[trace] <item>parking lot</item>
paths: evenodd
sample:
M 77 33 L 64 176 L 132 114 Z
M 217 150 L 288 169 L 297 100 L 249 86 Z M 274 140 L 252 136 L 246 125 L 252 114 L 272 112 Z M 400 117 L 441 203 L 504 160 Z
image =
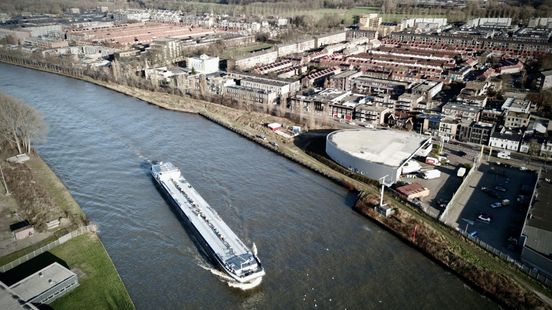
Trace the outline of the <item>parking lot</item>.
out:
M 442 172 L 440 178 L 430 179 L 424 179 L 418 175 L 414 178 L 404 178 L 401 180 L 410 183 L 418 183 L 430 190 L 429 196 L 420 199 L 421 207 L 425 212 L 433 217 L 437 218 L 456 191 L 462 182 L 462 178 L 456 176 L 457 168 L 457 162 L 452 162 L 449 164 L 436 167 L 424 163 L 420 163 L 424 169 L 421 170 L 427 170 L 436 169 Z
M 493 247 L 515 258 L 520 257 L 516 241 L 520 234 L 533 188 L 536 181 L 536 173 L 529 170 L 521 170 L 515 167 L 492 164 L 482 164 L 471 178 L 470 182 L 463 192 L 459 193 L 458 199 L 454 204 L 452 212 L 448 212 L 447 217 L 444 221 L 448 224 L 461 230 L 471 233 Z M 483 218 L 491 218 L 488 224 L 478 216 L 484 214 Z M 497 204 L 497 208 L 492 208 L 490 204 Z

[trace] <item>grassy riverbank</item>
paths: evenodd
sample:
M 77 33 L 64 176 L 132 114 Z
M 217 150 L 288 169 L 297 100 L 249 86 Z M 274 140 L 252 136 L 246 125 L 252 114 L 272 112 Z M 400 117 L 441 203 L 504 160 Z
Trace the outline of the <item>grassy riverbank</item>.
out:
M 55 301 L 50 305 L 55 309 L 134 309 L 133 303 L 103 245 L 96 234 L 86 234 L 71 240 L 64 244 L 57 247 L 50 251 L 54 255 L 64 260 L 71 268 L 76 270 L 79 277 L 79 287 L 67 295 Z
M 430 257 L 435 261 L 451 270 L 465 281 L 469 283 L 483 293 L 506 307 L 515 309 L 528 308 L 551 308 L 549 304 L 539 298 L 548 299 L 538 292 L 551 293 L 538 283 L 521 272 L 513 265 L 504 263 L 501 259 L 492 255 L 450 229 L 429 219 L 422 220 L 423 216 L 405 208 L 400 207 L 396 200 L 388 199 L 387 203 L 396 208 L 395 214 L 388 218 L 379 215 L 373 207 L 380 203 L 377 195 L 362 193 L 355 207 L 360 213 L 372 219 L 382 226 L 389 230 L 404 241 L 411 244 L 419 250 Z
M 471 285 L 503 305 L 524 308 L 551 308 L 543 300 L 548 300 L 552 293 L 547 289 L 512 265 L 489 253 L 449 228 L 437 222 L 418 210 L 413 209 L 391 196 L 386 196 L 386 201 L 397 208 L 406 226 L 383 225 L 392 232 L 436 261 L 450 269 Z M 172 95 L 138 90 L 124 86 L 95 81 L 90 82 L 130 95 L 142 100 L 161 107 L 178 111 L 197 113 L 279 154 L 327 177 L 349 189 L 369 194 L 377 193 L 378 189 L 374 185 L 359 181 L 347 172 L 316 156 L 311 156 L 304 151 L 305 146 L 286 139 L 270 131 L 264 124 L 274 121 L 290 125 L 291 121 L 262 113 L 240 110 L 208 102 Z M 415 225 L 423 231 L 427 230 L 429 237 L 415 240 L 409 238 Z M 376 222 L 381 223 L 381 218 L 373 212 L 362 212 Z M 267 136 L 266 140 L 258 139 L 262 135 Z M 425 247 L 420 246 L 419 240 L 423 240 Z M 269 142 L 277 142 L 279 146 L 275 146 Z M 316 135 L 315 131 L 306 135 Z
M 71 293 L 55 301 L 52 305 L 54 309 L 133 309 L 134 306 L 127 291 L 102 243 L 97 235 L 92 232 L 73 239 L 50 250 L 49 253 L 54 255 L 66 262 L 69 268 L 78 273 L 80 285 Z M 16 169 L 28 169 L 32 176 L 31 183 L 44 189 L 51 200 L 65 215 L 70 220 L 70 224 L 26 247 L 12 252 L 0 257 L 0 265 L 4 265 L 17 259 L 55 240 L 61 236 L 87 223 L 86 216 L 62 182 L 41 158 L 37 155 L 33 154 L 30 161 L 22 165 L 16 166 Z M 13 196 L 6 196 L 3 192 L 0 196 L 0 206 L 10 207 L 10 212 L 17 212 L 18 208 L 17 199 Z

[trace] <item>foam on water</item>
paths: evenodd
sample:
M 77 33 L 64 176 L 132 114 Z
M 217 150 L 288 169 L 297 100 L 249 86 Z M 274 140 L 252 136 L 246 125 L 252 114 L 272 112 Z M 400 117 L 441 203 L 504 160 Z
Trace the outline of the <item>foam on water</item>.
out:
M 199 264 L 197 265 L 204 269 L 211 272 L 213 275 L 217 276 L 218 279 L 224 282 L 230 287 L 236 288 L 240 289 L 244 291 L 252 289 L 258 286 L 262 282 L 262 278 L 258 278 L 253 281 L 254 282 L 245 283 L 241 283 L 236 281 L 232 278 L 223 272 L 217 269 L 207 266 L 203 264 Z

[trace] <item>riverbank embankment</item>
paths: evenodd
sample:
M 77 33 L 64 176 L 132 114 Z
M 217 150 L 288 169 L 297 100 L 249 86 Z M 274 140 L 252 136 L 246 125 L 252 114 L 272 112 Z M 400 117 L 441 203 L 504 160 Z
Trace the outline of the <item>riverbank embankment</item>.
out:
M 522 307 L 548 307 L 535 295 L 535 291 L 551 294 L 537 283 L 517 270 L 513 265 L 503 261 L 482 249 L 457 233 L 428 217 L 420 211 L 405 205 L 397 198 L 387 195 L 385 201 L 399 210 L 398 214 L 407 214 L 408 222 L 422 230 L 426 227 L 437 234 L 437 239 L 447 240 L 451 246 L 446 248 L 449 254 L 467 263 L 442 265 L 448 267 L 478 291 L 487 295 L 504 305 L 516 304 Z M 377 192 L 377 188 L 372 184 L 361 182 L 337 170 L 308 154 L 290 140 L 285 139 L 269 130 L 264 124 L 276 121 L 288 126 L 292 123 L 288 120 L 262 113 L 234 109 L 229 107 L 169 94 L 143 91 L 134 92 L 126 86 L 116 87 L 118 91 L 164 108 L 180 111 L 188 106 L 178 106 L 182 100 L 195 106 L 193 110 L 184 111 L 197 113 L 261 145 L 321 174 L 350 189 L 373 194 Z M 467 276 L 471 271 L 467 268 L 471 263 L 488 273 L 497 276 L 502 275 L 511 281 L 489 282 L 498 285 L 506 285 L 512 288 L 497 287 L 505 291 L 520 290 L 520 294 L 498 294 L 489 288 L 486 278 L 477 278 Z M 364 213 L 368 217 L 378 223 L 381 219 L 376 213 Z M 425 253 L 437 262 L 439 253 L 433 253 L 429 248 Z M 419 249 L 418 244 L 407 238 L 401 238 L 407 243 Z M 384 226 L 390 231 L 399 236 L 395 226 Z M 177 105 L 174 109 L 170 108 L 167 102 Z M 113 85 L 104 87 L 115 90 Z M 94 84 L 102 86 L 103 82 Z M 434 242 L 429 238 L 428 243 Z
M 40 188 L 38 192 L 42 193 L 61 213 L 66 220 L 62 220 L 63 226 L 52 232 L 47 230 L 37 231 L 36 235 L 44 235 L 44 238 L 35 239 L 29 238 L 21 240 L 8 239 L 4 241 L 24 246 L 12 247 L 13 251 L 8 251 L 0 258 L 1 266 L 12 266 L 11 262 L 25 260 L 14 268 L 0 274 L 3 280 L 9 274 L 19 274 L 23 276 L 32 271 L 47 258 L 55 257 L 65 262 L 69 268 L 77 273 L 79 277 L 79 286 L 72 292 L 56 300 L 53 305 L 55 309 L 106 309 L 110 308 L 125 309 L 131 309 L 135 308 L 126 288 L 105 248 L 98 235 L 92 231 L 63 243 L 58 240 L 58 236 L 65 236 L 85 226 L 88 222 L 85 214 L 62 182 L 38 154 L 31 154 L 30 160 L 23 164 L 3 165 L 6 178 L 14 178 L 14 182 L 9 182 L 11 189 L 11 195 L 0 194 L 0 205 L 6 207 L 9 215 L 8 224 L 18 219 L 17 214 L 21 214 L 19 192 L 15 187 L 16 178 L 24 174 L 27 187 Z M 39 254 L 44 247 L 49 250 L 44 254 Z M 9 227 L 2 227 L 3 232 Z

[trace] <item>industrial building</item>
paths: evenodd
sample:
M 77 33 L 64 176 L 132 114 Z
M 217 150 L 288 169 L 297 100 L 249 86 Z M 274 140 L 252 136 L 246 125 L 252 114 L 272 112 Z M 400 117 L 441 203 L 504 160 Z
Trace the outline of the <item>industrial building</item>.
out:
M 354 130 L 341 130 L 333 132 L 327 136 L 326 143 L 326 153 L 335 161 L 341 165 L 351 170 L 374 180 L 384 179 L 385 184 L 393 184 L 399 179 L 403 165 L 409 160 L 416 155 L 425 156 L 431 151 L 432 145 L 430 137 L 414 133 L 389 130 L 382 130 L 356 129 Z
M 521 258 L 523 262 L 535 268 L 548 277 L 552 279 L 552 185 L 550 179 L 552 176 L 551 172 L 544 172 L 541 177 L 532 200 L 532 206 L 530 206 L 526 220 L 523 228 L 521 237 L 523 246 Z
M 10 289 L 22 299 L 29 302 L 34 303 L 48 304 L 71 291 L 79 285 L 77 275 L 73 272 L 64 267 L 58 263 L 54 262 L 46 267 L 10 286 Z

